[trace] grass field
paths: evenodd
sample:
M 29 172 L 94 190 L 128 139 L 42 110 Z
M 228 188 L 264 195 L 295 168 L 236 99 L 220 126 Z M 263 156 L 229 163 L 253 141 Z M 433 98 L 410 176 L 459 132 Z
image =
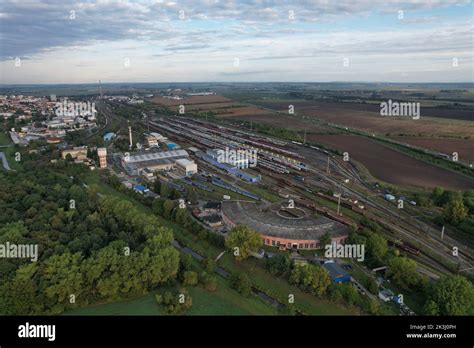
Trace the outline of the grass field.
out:
M 0 132 L 0 146 L 2 145 L 6 145 L 11 144 L 10 138 L 9 137 L 7 133 L 5 132 Z
M 184 314 L 188 315 L 273 315 L 277 314 L 277 309 L 265 303 L 261 300 L 254 296 L 244 297 L 228 287 L 228 286 L 222 278 L 218 278 L 218 287 L 216 291 L 210 292 L 199 286 L 186 288 L 192 298 L 193 304 L 191 309 Z M 163 307 L 157 304 L 155 300 L 155 295 L 158 291 L 153 291 L 145 296 L 133 299 L 103 304 L 95 305 L 67 312 L 65 315 L 167 315 Z M 161 292 L 167 288 L 162 288 Z
M 268 272 L 262 265 L 262 261 L 254 259 L 248 259 L 243 261 L 237 262 L 233 256 L 227 253 L 219 260 L 219 264 L 230 271 L 246 273 L 254 284 L 258 287 L 266 291 L 270 295 L 276 298 L 283 303 L 287 303 L 289 294 L 293 294 L 295 298 L 295 307 L 305 313 L 311 315 L 354 315 L 359 314 L 357 311 L 351 310 L 340 305 L 335 304 L 324 298 L 318 298 L 308 293 L 302 291 L 298 288 L 289 284 L 286 280 L 275 277 Z

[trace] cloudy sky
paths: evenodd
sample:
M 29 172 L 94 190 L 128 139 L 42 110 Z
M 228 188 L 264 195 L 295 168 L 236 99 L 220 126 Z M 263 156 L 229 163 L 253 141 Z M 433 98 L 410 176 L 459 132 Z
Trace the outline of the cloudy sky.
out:
M 162 0 L 39 1 L 25 0 L 0 0 L 0 84 L 29 83 L 94 83 L 100 80 L 104 82 L 269 81 L 381 81 L 404 82 L 474 82 L 473 41 L 474 37 L 473 0 L 255 0 L 251 1 L 211 0 L 166 1 Z

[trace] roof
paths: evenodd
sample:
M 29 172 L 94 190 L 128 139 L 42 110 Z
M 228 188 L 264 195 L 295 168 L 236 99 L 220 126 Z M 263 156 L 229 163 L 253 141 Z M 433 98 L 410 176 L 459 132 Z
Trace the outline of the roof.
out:
M 127 163 L 134 163 L 141 162 L 150 161 L 169 158 L 180 157 L 189 157 L 187 151 L 183 150 L 173 150 L 171 151 L 163 151 L 159 152 L 145 153 L 134 155 L 127 157 L 123 156 L 123 160 Z
M 135 185 L 134 188 L 135 190 L 144 191 L 148 189 L 144 186 L 142 185 Z
M 222 220 L 220 216 L 218 215 L 208 215 L 210 216 L 206 216 L 202 217 L 203 220 L 210 223 L 216 223 L 221 221 Z
M 255 202 L 239 201 L 223 201 L 221 204 L 222 213 L 231 221 L 236 224 L 244 224 L 265 235 L 283 238 L 303 240 L 319 240 L 327 231 L 332 237 L 347 236 L 350 228 L 338 222 L 322 216 L 314 218 L 312 213 L 306 209 L 302 209 L 307 213 L 304 217 L 296 219 L 288 219 L 278 213 L 280 209 L 280 204 L 276 203 L 265 210 L 260 209 Z
M 345 277 L 350 276 L 343 268 L 333 261 L 330 261 L 323 264 L 324 268 L 329 271 L 330 276 L 332 279 L 336 279 Z
M 181 158 L 183 159 L 179 159 L 175 162 L 178 164 L 183 165 L 181 166 L 186 166 L 195 164 L 195 162 L 186 158 Z
M 115 133 L 111 132 L 107 133 L 102 137 L 105 139 L 110 139 L 114 137 L 115 137 Z
M 209 209 L 220 209 L 221 207 L 221 203 L 219 202 L 215 202 L 209 201 L 211 202 L 207 202 L 204 206 L 204 208 Z

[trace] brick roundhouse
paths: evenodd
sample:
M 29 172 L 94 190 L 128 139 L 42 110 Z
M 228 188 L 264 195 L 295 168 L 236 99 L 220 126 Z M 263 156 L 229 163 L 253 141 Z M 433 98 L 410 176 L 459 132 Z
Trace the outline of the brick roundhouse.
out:
M 277 247 L 284 249 L 307 249 L 305 250 L 318 249 L 320 246 L 320 239 L 328 232 L 333 242 L 338 243 L 343 243 L 348 236 L 350 229 L 341 223 L 332 220 L 322 216 L 312 217 L 313 213 L 301 208 L 295 208 L 304 214 L 294 215 L 286 215 L 281 213 L 285 211 L 278 203 L 264 209 L 260 209 L 254 202 L 240 201 L 224 201 L 222 204 L 222 217 L 225 224 L 230 227 L 240 224 L 248 226 L 261 234 L 265 245 Z

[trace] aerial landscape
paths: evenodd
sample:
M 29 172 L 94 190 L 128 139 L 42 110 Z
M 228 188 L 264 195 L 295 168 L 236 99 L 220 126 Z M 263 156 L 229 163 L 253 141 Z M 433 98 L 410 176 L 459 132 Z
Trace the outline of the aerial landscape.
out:
M 474 74 L 472 1 L 402 1 L 382 3 L 361 1 L 258 2 L 230 1 L 94 1 L 57 3 L 48 1 L 1 1 L 0 76 L 0 314 L 2 319 L 31 317 L 88 318 L 102 316 L 166 318 L 173 316 L 271 316 L 324 318 L 335 317 L 382 317 L 388 324 L 397 317 L 474 317 Z M 428 332 L 423 341 L 440 338 L 446 344 L 464 335 L 460 327 L 449 326 Z M 27 324 L 15 327 L 15 337 L 56 339 L 51 331 L 42 336 Z M 417 330 L 403 327 L 404 340 Z

